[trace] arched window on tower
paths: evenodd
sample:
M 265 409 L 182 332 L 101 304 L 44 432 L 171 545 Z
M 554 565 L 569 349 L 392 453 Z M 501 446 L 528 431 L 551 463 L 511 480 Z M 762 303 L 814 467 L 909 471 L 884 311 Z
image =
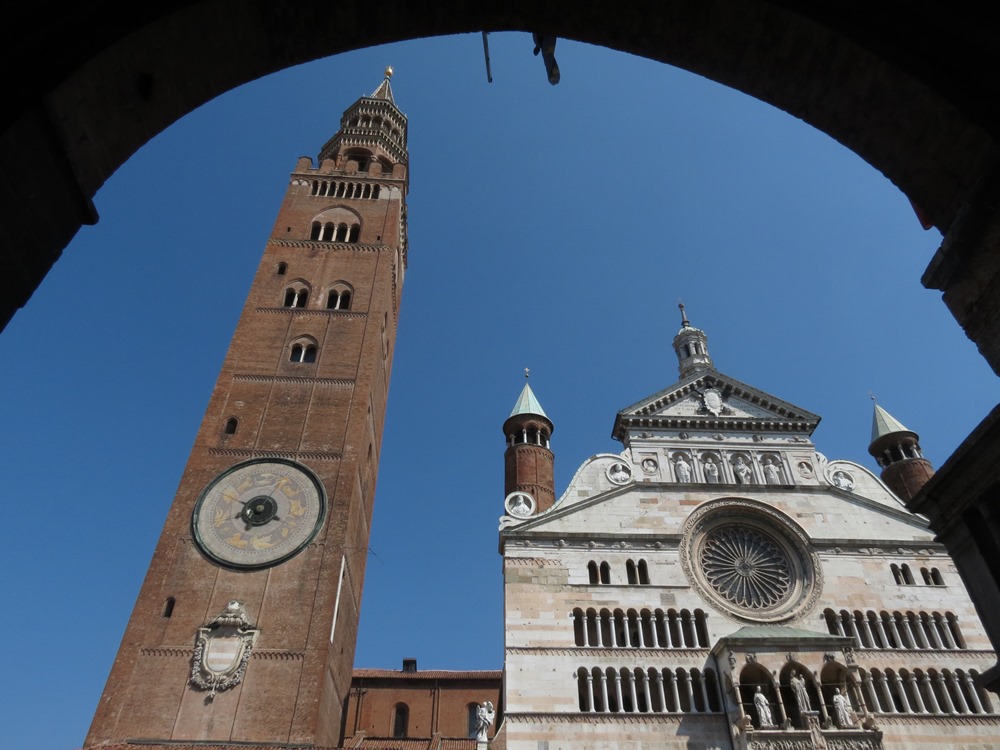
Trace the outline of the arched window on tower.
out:
M 287 263 L 283 262 L 278 262 L 276 269 L 276 275 L 285 275 L 287 270 Z
M 398 703 L 394 706 L 392 722 L 392 738 L 403 738 L 407 736 L 408 724 L 408 706 L 404 703 Z
M 225 435 L 232 435 L 237 432 L 238 424 L 238 419 L 235 417 L 231 417 L 226 420 L 223 431 Z
M 308 297 L 308 289 L 301 285 L 297 285 L 286 288 L 284 297 L 283 306 L 287 308 L 305 308 Z
M 343 281 L 335 283 L 327 293 L 327 309 L 334 310 L 341 310 L 346 311 L 351 309 L 352 295 L 352 288 Z
M 317 346 L 309 340 L 302 340 L 296 342 L 292 345 L 289 360 L 294 363 L 315 363 L 317 354 Z
M 347 242 L 352 243 L 358 243 L 360 235 L 360 224 L 355 224 L 350 227 L 348 239 Z

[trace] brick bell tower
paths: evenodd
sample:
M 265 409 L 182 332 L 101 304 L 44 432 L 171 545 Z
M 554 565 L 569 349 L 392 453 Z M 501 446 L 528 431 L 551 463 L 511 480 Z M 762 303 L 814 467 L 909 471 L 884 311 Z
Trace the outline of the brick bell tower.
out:
M 918 440 L 918 435 L 905 427 L 884 409 L 876 403 L 874 407 L 871 442 L 868 451 L 876 460 L 881 469 L 881 477 L 888 487 L 904 502 L 908 502 L 934 474 L 933 466 L 922 454 Z
M 550 439 L 554 426 L 545 413 L 527 381 L 511 413 L 502 426 L 507 446 L 504 454 L 505 468 L 505 494 L 509 506 L 514 494 L 527 493 L 533 502 L 532 512 L 544 512 L 555 503 L 554 482 L 554 455 L 550 447 Z
M 86 741 L 86 747 L 123 745 L 137 739 L 148 748 L 208 743 L 220 748 L 254 745 L 336 747 L 350 685 L 372 509 L 401 291 L 406 264 L 407 120 L 394 103 L 389 70 L 373 95 L 359 99 L 343 114 L 339 130 L 321 150 L 317 168 L 307 156 L 298 161 L 269 239 Z

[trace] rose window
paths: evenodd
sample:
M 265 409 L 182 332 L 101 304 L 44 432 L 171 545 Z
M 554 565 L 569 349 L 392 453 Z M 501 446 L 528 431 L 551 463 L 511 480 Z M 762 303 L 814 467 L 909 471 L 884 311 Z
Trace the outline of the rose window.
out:
M 787 556 L 777 544 L 756 530 L 736 527 L 730 527 L 714 531 L 701 547 L 701 565 L 706 580 L 717 593 L 731 603 L 741 608 L 756 609 L 773 607 L 789 596 L 792 586 L 792 570 Z
M 756 623 L 788 622 L 802 616 L 814 607 L 822 591 L 822 568 L 811 541 L 805 532 L 787 516 L 769 505 L 744 498 L 720 498 L 703 503 L 685 521 L 682 539 L 679 547 L 681 564 L 688 580 L 708 604 L 732 617 Z

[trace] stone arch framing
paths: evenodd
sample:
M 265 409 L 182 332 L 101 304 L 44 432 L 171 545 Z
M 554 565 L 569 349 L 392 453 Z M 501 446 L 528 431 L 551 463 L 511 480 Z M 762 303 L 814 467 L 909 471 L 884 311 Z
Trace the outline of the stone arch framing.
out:
M 949 231 L 978 179 L 993 172 L 994 134 L 1000 130 L 1000 80 L 973 72 L 997 68 L 996 24 L 964 9 L 937 2 L 901 16 L 817 3 L 807 9 L 758 0 L 735 3 L 628 0 L 611 12 L 604 2 L 582 4 L 561 0 L 541 5 L 522 0 L 500 6 L 443 1 L 432 6 L 392 0 L 373 6 L 345 0 L 334 17 L 321 2 L 281 3 L 271 0 L 208 0 L 195 4 L 164 0 L 124 14 L 105 2 L 59 15 L 63 22 L 53 26 L 51 1 L 19 9 L 9 21 L 18 31 L 4 48 L 11 110 L 0 126 L 0 159 L 16 194 L 0 204 L 0 226 L 25 242 L 6 243 L 6 268 L 17 270 L 0 281 L 0 324 L 24 303 L 81 224 L 96 221 L 91 198 L 111 173 L 164 127 L 217 95 L 277 70 L 363 46 L 448 34 L 544 28 L 559 36 L 666 62 L 747 93 L 817 127 L 865 159 L 907 194 L 927 224 Z M 995 337 L 953 304 L 953 310 L 995 368 L 1000 358 L 979 339 Z M 85 13 L 99 33 L 79 35 L 75 16 Z M 343 17 L 366 17 L 365 24 L 341 24 Z M 60 50 L 58 55 L 36 55 L 43 48 Z M 48 201 L 30 201 L 43 189 Z
M 1000 24 L 984 11 L 937 1 L 910 8 L 904 14 L 836 3 L 793 4 L 782 0 L 704 0 L 625 0 L 614 5 L 556 0 L 543 4 L 517 0 L 502 5 L 444 0 L 431 4 L 390 0 L 374 5 L 342 0 L 335 15 L 316 0 L 285 4 L 276 0 L 156 0 L 124 11 L 105 1 L 69 9 L 45 0 L 8 11 L 8 37 L 1 49 L 8 107 L 0 117 L 0 163 L 4 176 L 0 229 L 8 241 L 0 244 L 0 327 L 23 305 L 81 226 L 98 220 L 92 199 L 105 180 L 144 144 L 175 121 L 223 92 L 278 70 L 361 47 L 450 34 L 544 29 L 551 34 L 668 63 L 754 96 L 823 131 L 872 165 L 907 195 L 925 226 L 936 226 L 946 237 L 921 282 L 943 292 L 946 305 L 995 371 L 1000 373 L 1000 157 L 1000 77 L 983 74 L 1000 67 L 1000 47 L 995 42 Z M 979 533 L 970 546 L 987 561 L 957 559 L 965 577 L 993 578 L 976 598 L 982 611 L 995 611 L 1000 599 L 1000 542 L 980 524 L 989 483 L 959 489 L 938 481 L 934 498 L 965 525 L 957 534 Z M 955 453 L 968 465 L 981 455 L 988 475 L 1000 448 Z M 928 504 L 914 509 L 929 516 L 936 533 L 952 522 Z M 993 641 L 1000 644 L 1000 621 L 985 622 Z M 979 468 L 948 476 L 980 476 Z M 344 18 L 365 18 L 365 23 L 342 23 Z M 79 34 L 83 20 L 93 33 Z M 1000 421 L 1000 411 L 983 424 Z

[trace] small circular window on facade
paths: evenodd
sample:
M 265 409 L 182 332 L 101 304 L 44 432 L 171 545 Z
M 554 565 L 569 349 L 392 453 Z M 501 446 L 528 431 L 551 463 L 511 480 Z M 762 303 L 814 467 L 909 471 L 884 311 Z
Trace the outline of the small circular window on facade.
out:
M 681 545 L 681 557 L 684 570 L 691 584 L 716 608 L 737 618 L 757 622 L 779 622 L 791 620 L 806 613 L 818 599 L 822 586 L 820 566 L 805 534 L 799 527 L 769 506 L 742 499 L 725 499 L 708 502 L 697 509 L 687 520 Z

